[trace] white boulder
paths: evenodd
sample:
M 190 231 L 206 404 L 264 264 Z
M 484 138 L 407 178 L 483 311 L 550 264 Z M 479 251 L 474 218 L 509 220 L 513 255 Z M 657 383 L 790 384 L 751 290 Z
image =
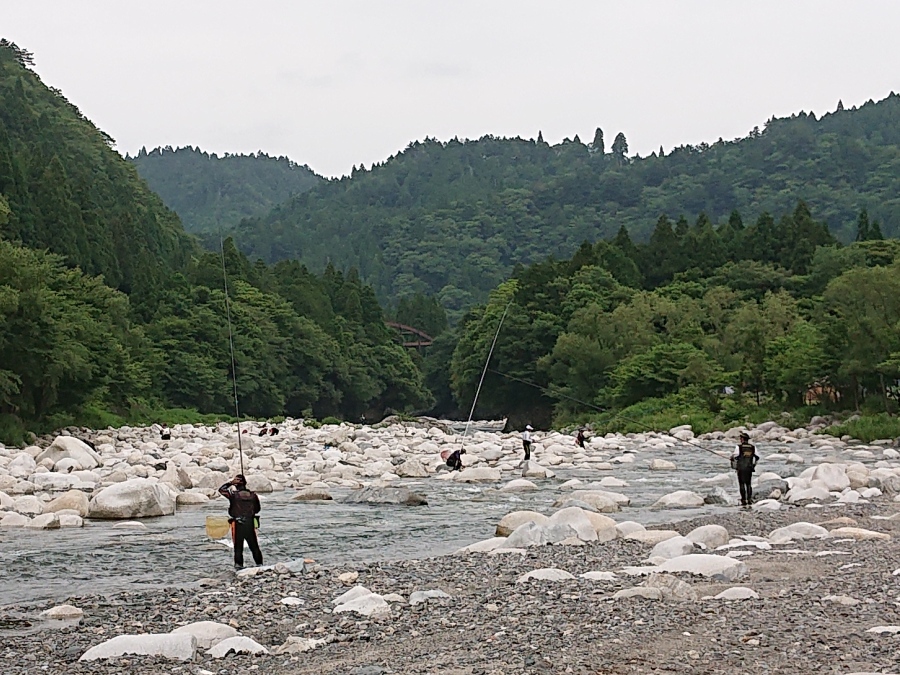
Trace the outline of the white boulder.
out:
M 106 641 L 89 649 L 80 657 L 79 661 L 90 661 L 116 658 L 126 655 L 138 655 L 157 656 L 175 660 L 184 661 L 193 660 L 196 649 L 196 640 L 192 635 L 184 634 L 180 635 L 166 634 L 141 634 L 137 635 L 121 635 Z
M 99 519 L 128 519 L 172 515 L 175 511 L 176 503 L 175 494 L 168 486 L 141 478 L 134 478 L 105 488 L 94 496 L 89 505 L 89 517 Z

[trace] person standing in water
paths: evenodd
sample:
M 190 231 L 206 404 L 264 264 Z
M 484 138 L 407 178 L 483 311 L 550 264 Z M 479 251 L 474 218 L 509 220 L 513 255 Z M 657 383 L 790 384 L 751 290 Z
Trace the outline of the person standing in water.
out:
M 750 443 L 750 436 L 743 431 L 740 435 L 740 443 L 735 449 L 731 458 L 731 467 L 736 470 L 738 479 L 742 506 L 748 506 L 752 504 L 752 491 L 751 480 L 759 457 L 756 453 L 756 447 Z
M 261 509 L 259 498 L 256 494 L 248 489 L 245 477 L 241 473 L 231 481 L 221 486 L 217 491 L 229 500 L 229 523 L 231 524 L 234 547 L 234 562 L 235 570 L 243 569 L 243 547 L 246 540 L 257 566 L 263 565 L 263 557 L 257 540 L 256 529 L 258 522 L 257 515 Z
M 523 447 L 525 455 L 524 459 L 526 461 L 530 460 L 531 447 L 532 443 L 532 435 L 533 427 L 530 425 L 526 425 L 525 429 L 522 433 L 522 437 Z
M 575 441 L 577 445 L 583 449 L 585 448 L 585 444 L 587 439 L 583 428 L 579 428 L 576 437 Z

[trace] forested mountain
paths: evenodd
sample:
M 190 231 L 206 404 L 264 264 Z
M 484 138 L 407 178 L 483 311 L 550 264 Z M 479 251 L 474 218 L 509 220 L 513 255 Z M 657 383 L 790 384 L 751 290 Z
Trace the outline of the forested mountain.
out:
M 518 425 L 592 419 L 633 431 L 692 423 L 696 430 L 739 423 L 758 410 L 763 419 L 813 403 L 821 407 L 813 410 L 850 409 L 896 412 L 900 379 L 900 240 L 883 240 L 864 210 L 857 218 L 857 242 L 845 247 L 835 243 L 824 224 L 815 220 L 802 202 L 777 220 L 765 214 L 746 228 L 736 213 L 718 233 L 703 214 L 692 225 L 682 220 L 674 227 L 661 216 L 647 244 L 633 244 L 624 229 L 611 241 L 582 245 L 571 259 L 545 261 L 519 269 L 492 293 L 489 302 L 466 313 L 453 338 L 445 337 L 429 360 L 450 362 L 448 379 L 432 382 L 440 403 L 451 408 L 450 391 L 462 407 L 468 406 L 500 319 L 507 312 L 479 401 L 479 415 L 508 416 Z M 434 363 L 425 365 L 428 372 L 438 371 Z
M 4 41 L 0 46 L 0 237 L 35 248 L 51 250 L 91 275 L 102 274 L 107 284 L 125 291 L 152 287 L 186 262 L 195 246 L 185 233 L 176 217 L 138 176 L 136 171 L 110 147 L 113 143 L 58 92 L 46 87 L 31 69 L 31 55 Z
M 211 233 L 218 234 L 219 228 L 232 228 L 243 218 L 265 215 L 275 206 L 314 187 L 322 179 L 304 165 L 298 165 L 286 157 L 271 157 L 261 152 L 249 155 L 226 154 L 222 158 L 190 146 L 173 149 L 168 146 L 147 151 L 143 148 L 134 158 L 128 157 L 153 190 L 160 195 L 168 207 L 178 213 L 186 230 L 194 234 Z
M 294 258 L 320 270 L 329 261 L 343 269 L 355 265 L 383 299 L 394 301 L 417 292 L 435 294 L 455 317 L 507 277 L 515 264 L 536 262 L 550 256 L 569 258 L 582 242 L 612 237 L 623 224 L 636 241 L 646 241 L 661 213 L 674 220 L 704 212 L 714 225 L 723 223 L 735 208 L 752 221 L 764 212 L 778 214 L 790 211 L 801 198 L 839 240 L 846 242 L 853 238 L 857 214 L 864 207 L 888 237 L 900 233 L 900 96 L 892 95 L 878 103 L 870 102 L 855 110 L 839 109 L 818 119 L 808 113 L 771 121 L 742 139 L 679 148 L 645 158 L 629 157 L 626 136 L 618 133 L 608 153 L 601 130 L 587 146 L 576 137 L 553 147 L 539 140 L 483 138 L 476 141 L 416 142 L 379 166 L 355 169 L 350 177 L 328 181 L 274 209 L 268 216 L 242 221 L 234 236 L 243 251 L 268 261 Z
M 228 276 L 241 412 L 258 418 L 282 415 L 353 418 L 429 407 L 431 399 L 419 369 L 386 325 L 374 292 L 353 270 L 345 273 L 329 268 L 317 276 L 291 260 L 272 267 L 250 261 L 226 238 L 222 253 L 204 253 L 183 230 L 178 219 L 138 176 L 133 166 L 109 147 L 111 141 L 58 93 L 45 87 L 31 68 L 31 54 L 4 40 L 0 47 L 0 442 L 21 442 L 27 429 L 42 431 L 76 423 L 98 426 L 165 419 L 196 419 L 197 412 L 222 414 L 234 410 L 223 276 L 223 257 Z

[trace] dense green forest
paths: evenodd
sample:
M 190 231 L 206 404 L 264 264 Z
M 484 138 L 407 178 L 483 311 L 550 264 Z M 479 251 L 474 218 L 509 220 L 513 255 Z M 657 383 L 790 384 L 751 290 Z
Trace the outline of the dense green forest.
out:
M 381 165 L 355 168 L 350 177 L 328 181 L 278 207 L 264 217 L 243 221 L 236 230 L 235 239 L 247 254 L 270 262 L 291 257 L 319 271 L 328 261 L 345 268 L 355 266 L 383 300 L 392 304 L 417 292 L 436 295 L 454 320 L 510 275 L 514 265 L 541 261 L 546 257 L 569 258 L 582 242 L 610 238 L 624 225 L 635 241 L 646 241 L 662 212 L 675 219 L 704 212 L 714 224 L 723 223 L 735 208 L 751 220 L 763 213 L 786 213 L 802 198 L 838 239 L 846 243 L 854 237 L 856 215 L 864 207 L 889 237 L 900 234 L 900 96 L 892 95 L 877 103 L 870 102 L 855 110 L 839 109 L 818 119 L 810 113 L 770 121 L 744 138 L 659 151 L 646 158 L 629 156 L 625 134 L 618 133 L 609 146 L 600 128 L 588 145 L 577 137 L 552 146 L 542 140 L 504 139 L 487 136 L 475 141 L 417 141 Z
M 133 166 L 109 147 L 113 143 L 60 95 L 44 86 L 33 71 L 31 54 L 6 41 L 0 41 L 0 327 L 0 442 L 19 442 L 27 429 L 39 431 L 77 422 L 94 425 L 192 417 L 184 409 L 220 414 L 233 410 L 223 268 L 227 267 L 241 412 L 258 418 L 282 415 L 354 418 L 430 407 L 431 399 L 415 363 L 386 326 L 374 292 L 353 269 L 345 273 L 329 267 L 316 276 L 297 262 L 285 261 L 272 267 L 251 262 L 226 239 L 221 252 L 204 253 L 181 227 L 179 220 L 138 176 Z
M 29 54 L 2 41 L 0 48 L 0 236 L 5 239 L 57 253 L 89 275 L 102 275 L 108 285 L 126 291 L 153 288 L 186 262 L 194 249 L 193 241 L 185 234 L 177 218 L 144 183 L 133 168 L 111 149 L 114 140 L 99 130 L 58 92 L 46 87 L 29 67 L 33 63 Z
M 178 213 L 186 231 L 196 234 L 211 233 L 210 241 L 219 246 L 218 233 L 220 229 L 233 227 L 244 218 L 264 215 L 275 206 L 314 187 L 322 180 L 306 166 L 296 164 L 286 157 L 271 157 L 261 152 L 249 155 L 227 154 L 221 157 L 190 146 L 176 149 L 168 147 L 152 149 L 149 153 L 144 147 L 134 158 L 126 156 L 134 165 L 153 191 L 160 195 L 167 206 Z
M 854 244 L 842 247 L 803 202 L 776 220 L 766 213 L 747 226 L 736 211 L 717 229 L 703 213 L 692 223 L 659 218 L 647 244 L 634 244 L 623 227 L 613 240 L 582 245 L 570 260 L 546 260 L 518 270 L 492 293 L 489 302 L 466 313 L 453 338 L 425 360 L 450 360 L 449 376 L 434 389 L 441 406 L 470 401 L 501 317 L 506 316 L 479 402 L 480 415 L 509 415 L 514 423 L 556 424 L 591 419 L 614 428 L 638 431 L 645 425 L 657 428 L 692 422 L 698 430 L 718 427 L 757 415 L 763 419 L 812 404 L 804 413 L 861 408 L 870 412 L 896 412 L 900 367 L 900 240 L 885 240 L 865 210 L 858 214 Z

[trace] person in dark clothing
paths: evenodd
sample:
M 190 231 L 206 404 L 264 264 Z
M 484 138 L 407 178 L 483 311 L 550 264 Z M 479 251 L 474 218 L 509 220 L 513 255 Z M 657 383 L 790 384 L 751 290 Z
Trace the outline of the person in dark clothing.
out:
M 269 430 L 269 432 L 268 432 L 270 436 L 275 436 L 279 434 L 279 430 L 278 428 L 273 426 Z
M 258 436 L 261 437 L 265 436 L 269 433 L 268 429 L 266 425 L 262 425 L 264 426 L 258 431 Z
M 231 524 L 234 547 L 234 564 L 236 570 L 243 568 L 243 545 L 246 540 L 257 565 L 262 565 L 263 557 L 257 540 L 256 529 L 258 522 L 257 514 L 261 511 L 259 498 L 256 494 L 248 489 L 245 477 L 239 474 L 231 481 L 221 486 L 217 491 L 229 500 L 229 523 Z
M 576 444 L 583 449 L 585 448 L 585 444 L 587 439 L 583 429 L 579 429 L 576 436 Z
M 740 433 L 740 443 L 735 449 L 731 458 L 731 467 L 736 470 L 738 479 L 742 506 L 748 506 L 752 504 L 752 491 L 751 480 L 759 457 L 756 453 L 756 447 L 750 443 L 749 435 L 745 433 Z
M 160 432 L 161 440 L 171 440 L 171 431 L 168 427 L 166 423 L 163 423 Z
M 446 461 L 447 466 L 453 471 L 461 471 L 463 466 L 462 464 L 461 455 L 466 453 L 466 449 L 462 448 L 457 450 L 450 454 Z

